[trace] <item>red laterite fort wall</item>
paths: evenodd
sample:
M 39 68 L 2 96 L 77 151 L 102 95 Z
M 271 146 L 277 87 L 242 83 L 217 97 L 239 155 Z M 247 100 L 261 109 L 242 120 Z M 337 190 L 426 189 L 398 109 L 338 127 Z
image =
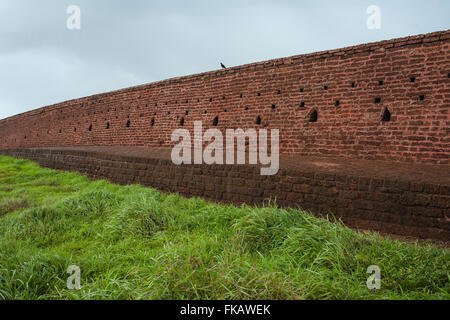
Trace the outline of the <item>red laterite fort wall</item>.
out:
M 400 234 L 450 240 L 450 30 L 434 33 L 279 59 L 163 81 L 68 101 L 0 120 L 0 153 L 34 160 L 45 166 L 68 170 L 76 170 L 96 178 L 105 177 L 120 183 L 137 182 L 164 190 L 221 201 L 259 203 L 274 197 L 281 206 L 300 206 L 315 213 L 334 213 L 352 226 Z M 193 131 L 193 122 L 203 121 L 203 131 L 210 128 L 227 129 L 279 129 L 281 161 L 279 174 L 263 177 L 251 166 L 173 165 L 167 155 L 172 145 L 171 134 L 177 127 Z
M 214 118 L 218 117 L 217 128 L 279 128 L 281 153 L 314 156 L 334 156 L 363 159 L 376 159 L 430 163 L 449 163 L 450 153 L 449 124 L 450 89 L 450 30 L 435 33 L 274 60 L 168 80 L 64 102 L 0 120 L 0 149 L 12 149 L 51 146 L 114 145 L 171 146 L 170 134 L 184 122 L 184 128 L 192 129 L 194 120 L 202 120 L 204 130 L 213 127 Z M 386 109 L 391 113 L 390 121 L 380 121 Z M 310 122 L 310 116 L 316 110 L 318 117 L 317 122 Z M 257 124 L 258 115 L 262 123 Z

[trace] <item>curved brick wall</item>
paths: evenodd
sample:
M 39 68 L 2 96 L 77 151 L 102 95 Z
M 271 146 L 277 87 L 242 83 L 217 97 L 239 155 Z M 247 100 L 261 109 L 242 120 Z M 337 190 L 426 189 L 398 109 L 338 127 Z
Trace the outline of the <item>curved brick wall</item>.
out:
M 198 196 L 225 202 L 259 204 L 274 198 L 280 206 L 305 208 L 316 214 L 334 214 L 350 226 L 403 235 L 450 241 L 450 89 L 450 30 L 435 33 L 258 63 L 212 72 L 173 79 L 69 101 L 32 111 L 0 121 L 0 154 L 30 159 L 50 168 L 78 171 L 94 178 L 106 178 L 119 183 L 138 183 L 189 196 Z M 193 122 L 203 120 L 203 130 L 216 126 L 223 131 L 233 128 L 280 129 L 280 170 L 276 176 L 260 176 L 258 167 L 246 165 L 174 165 L 170 160 L 171 133 L 178 128 L 193 129 Z M 311 115 L 317 111 L 317 121 L 311 123 Z
M 443 164 L 448 164 L 450 156 L 449 119 L 450 93 L 450 50 L 449 46 L 450 30 L 435 33 L 280 59 L 195 75 L 173 79 L 69 101 L 32 111 L 0 121 L 0 149 L 17 149 L 54 146 L 100 146 L 121 145 L 144 146 L 171 146 L 170 135 L 174 129 L 180 127 L 183 118 L 185 128 L 192 129 L 194 120 L 203 120 L 204 130 L 212 126 L 214 118 L 218 117 L 218 128 L 279 128 L 281 153 L 308 156 L 336 156 L 363 159 L 378 159 Z M 391 114 L 391 121 L 384 123 L 381 119 L 386 107 Z M 312 110 L 318 111 L 318 122 L 309 122 Z M 262 119 L 261 125 L 255 124 L 258 116 Z

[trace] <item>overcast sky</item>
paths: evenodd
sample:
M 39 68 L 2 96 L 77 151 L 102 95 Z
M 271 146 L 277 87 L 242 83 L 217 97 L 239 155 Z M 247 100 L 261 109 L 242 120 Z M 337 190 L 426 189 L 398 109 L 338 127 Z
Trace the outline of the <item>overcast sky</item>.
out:
M 230 67 L 259 61 L 411 35 L 450 29 L 450 0 L 368 0 L 316 1 L 286 0 L 206 0 L 202 1 L 190 0 L 127 0 L 0 0 L 0 118 L 71 99 L 173 77 L 219 69 L 219 61 Z M 69 30 L 65 24 L 70 15 L 66 13 L 68 5 L 78 5 L 81 10 L 81 30 Z M 369 5 L 378 5 L 381 10 L 381 30 L 367 29 L 366 22 L 369 16 L 366 12 Z

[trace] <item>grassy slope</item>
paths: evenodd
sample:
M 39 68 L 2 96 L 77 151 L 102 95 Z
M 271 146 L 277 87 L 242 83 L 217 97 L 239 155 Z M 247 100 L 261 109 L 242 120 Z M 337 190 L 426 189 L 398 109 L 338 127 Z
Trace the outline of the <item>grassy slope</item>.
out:
M 177 195 L 166 195 L 155 190 L 138 186 L 117 186 L 104 181 L 91 182 L 81 175 L 39 168 L 35 163 L 0 156 L 0 299 L 300 299 L 450 299 L 449 269 L 450 251 L 429 245 L 422 247 L 391 240 L 375 235 L 362 235 L 340 225 L 316 218 L 299 210 L 282 210 L 274 207 L 260 208 L 245 206 L 239 207 L 211 204 L 199 199 L 186 199 Z M 382 290 L 369 291 L 366 286 L 366 270 L 369 265 L 379 265 L 382 271 Z M 82 289 L 78 291 L 66 289 L 67 267 L 74 264 L 81 267 Z

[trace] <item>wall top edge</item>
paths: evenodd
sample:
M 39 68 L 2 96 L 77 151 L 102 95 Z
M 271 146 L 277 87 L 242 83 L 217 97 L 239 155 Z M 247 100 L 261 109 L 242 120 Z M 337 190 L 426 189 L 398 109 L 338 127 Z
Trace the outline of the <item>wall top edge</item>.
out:
M 36 115 L 46 111 L 53 111 L 71 105 L 88 101 L 88 100 L 103 97 L 124 93 L 128 93 L 166 85 L 187 82 L 195 80 L 201 80 L 238 73 L 252 69 L 271 67 L 275 67 L 283 65 L 288 65 L 299 64 L 306 60 L 312 60 L 316 58 L 324 59 L 332 57 L 349 56 L 369 52 L 383 51 L 395 48 L 396 49 L 402 47 L 411 45 L 445 41 L 449 41 L 450 37 L 450 29 L 447 30 L 392 39 L 362 44 L 335 49 L 297 55 L 241 65 L 224 69 L 216 70 L 190 75 L 171 78 L 149 83 L 92 95 L 68 100 L 15 115 L 4 119 L 0 119 L 0 124 L 18 119 L 27 116 Z

